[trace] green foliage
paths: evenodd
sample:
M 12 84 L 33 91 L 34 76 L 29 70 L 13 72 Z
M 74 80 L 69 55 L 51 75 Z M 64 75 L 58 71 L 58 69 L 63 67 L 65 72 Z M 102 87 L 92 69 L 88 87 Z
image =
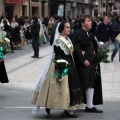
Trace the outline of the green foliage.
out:
M 7 52 L 7 43 L 3 40 L 4 41 L 0 41 L 0 46 L 3 47 L 3 54 L 6 54 Z
M 107 52 L 108 54 L 109 50 L 105 50 L 104 48 L 98 48 L 95 58 L 96 62 L 99 63 L 104 60 L 108 58 Z

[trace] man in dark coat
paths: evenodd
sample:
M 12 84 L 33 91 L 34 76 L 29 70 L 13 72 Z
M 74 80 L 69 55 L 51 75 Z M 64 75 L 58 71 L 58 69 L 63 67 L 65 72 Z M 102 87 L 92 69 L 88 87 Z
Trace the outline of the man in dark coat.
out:
M 96 51 L 98 46 L 96 41 L 93 36 L 89 31 L 90 30 L 92 26 L 91 17 L 88 15 L 82 15 L 79 22 L 80 27 L 81 28 L 77 30 L 73 33 L 72 40 L 74 47 L 74 58 L 76 66 L 81 82 L 82 89 L 84 98 L 84 103 L 86 103 L 85 113 L 86 112 L 102 113 L 103 112 L 102 110 L 98 110 L 98 109 L 94 107 L 94 105 L 103 104 L 102 93 L 102 89 L 100 75 L 99 77 L 96 73 L 95 75 L 96 71 L 97 68 L 100 73 L 100 66 L 99 66 L 96 68 L 95 63 L 95 57 Z
M 50 45 L 52 46 L 54 39 L 56 28 L 58 24 L 59 20 L 59 16 L 56 15 L 52 18 L 54 18 L 54 24 L 52 26 L 51 32 L 50 37 L 51 35 L 50 40 Z
M 112 33 L 113 35 L 112 30 L 109 24 L 108 25 L 109 20 L 110 19 L 106 16 L 103 17 L 103 22 L 99 24 L 96 30 L 96 35 L 99 41 L 100 41 L 104 42 L 105 46 L 104 49 L 107 50 L 109 49 L 109 40 L 111 36 L 112 38 Z M 108 63 L 110 62 L 106 59 L 105 58 L 104 63 Z
M 5 67 L 4 62 L 5 61 L 0 59 L 0 82 L 3 83 L 8 83 L 9 82 L 8 78 Z
M 40 25 L 38 21 L 38 18 L 37 17 L 33 17 L 33 23 L 31 31 L 32 29 L 32 36 L 33 40 L 32 45 L 34 51 L 34 55 L 31 57 L 35 58 L 39 58 L 39 37 Z

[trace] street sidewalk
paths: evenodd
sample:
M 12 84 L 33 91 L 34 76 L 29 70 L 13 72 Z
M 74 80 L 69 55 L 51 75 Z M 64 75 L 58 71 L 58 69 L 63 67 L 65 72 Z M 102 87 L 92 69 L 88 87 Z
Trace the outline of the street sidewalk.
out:
M 55 119 L 59 120 L 64 119 L 64 120 L 69 118 L 64 116 L 63 110 L 54 110 L 52 109 L 50 118 L 49 115 L 48 117 L 44 109 L 40 109 L 40 114 L 37 116 L 32 115 L 31 111 L 32 111 L 34 106 L 30 103 L 31 98 L 33 94 L 35 87 L 39 80 L 39 77 L 42 71 L 48 60 L 48 56 L 50 52 L 51 46 L 48 44 L 43 44 L 40 48 L 40 58 L 30 58 L 33 54 L 33 50 L 31 46 L 32 45 L 27 45 L 22 48 L 23 49 L 15 50 L 15 53 L 7 53 L 5 56 L 5 63 L 8 75 L 10 82 L 6 84 L 1 84 L 0 91 L 1 91 L 0 96 L 0 106 L 1 120 L 10 120 L 8 119 L 17 120 L 21 119 L 24 120 L 35 120 L 42 119 L 46 120 L 51 119 Z M 75 114 L 79 117 L 74 119 L 76 120 L 80 119 L 81 120 L 120 120 L 120 68 L 120 63 L 118 60 L 118 52 L 117 54 L 114 61 L 115 62 L 105 63 L 101 63 L 101 67 L 103 91 L 103 96 L 104 104 L 102 105 L 97 106 L 98 109 L 102 109 L 104 112 L 101 114 L 84 113 L 84 109 L 82 109 L 75 111 Z M 110 57 L 112 52 L 110 52 L 109 55 L 109 59 L 110 61 Z M 112 44 L 111 46 L 111 50 L 112 50 L 114 46 Z
M 10 81 L 8 84 L 4 84 L 5 86 L 9 86 L 18 89 L 23 89 L 28 91 L 32 91 L 36 88 L 35 87 L 39 80 L 39 77 L 42 71 L 48 60 L 48 56 L 50 52 L 51 48 L 52 47 L 48 44 L 42 44 L 42 46 L 40 48 L 40 54 L 39 52 L 40 58 L 31 58 L 32 54 L 33 56 L 33 51 L 32 46 L 28 44 L 21 49 L 17 50 L 15 50 L 15 53 L 7 53 L 5 56 L 5 64 L 8 75 Z M 101 63 L 101 71 L 103 90 L 103 96 L 104 100 L 111 100 L 120 101 L 120 63 L 118 57 L 118 52 L 114 60 L 114 62 L 106 63 Z M 109 61 L 112 53 L 113 52 L 109 52 L 109 59 L 108 57 Z M 114 47 L 114 45 L 111 45 L 111 51 Z
M 27 45 L 20 49 L 15 50 L 15 53 L 7 53 L 5 56 L 5 64 L 7 72 L 9 79 L 9 83 L 3 85 L 8 86 L 18 89 L 23 89 L 28 91 L 32 91 L 34 90 L 36 85 L 39 80 L 39 77 L 44 67 L 45 66 L 48 59 L 47 59 L 50 52 L 51 46 L 48 44 L 42 44 L 39 51 L 39 58 L 31 58 L 31 57 L 33 54 L 33 50 L 31 44 L 27 44 Z

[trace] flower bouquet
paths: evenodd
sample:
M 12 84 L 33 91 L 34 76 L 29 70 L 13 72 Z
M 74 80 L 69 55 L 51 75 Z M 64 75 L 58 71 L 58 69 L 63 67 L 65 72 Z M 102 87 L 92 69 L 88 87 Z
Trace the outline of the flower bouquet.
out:
M 96 52 L 95 61 L 96 65 L 97 65 L 104 60 L 108 58 L 107 52 L 108 54 L 109 50 L 110 49 L 106 50 L 104 48 L 105 44 L 103 42 L 99 42 L 98 45 L 97 54 Z
M 69 68 L 69 64 L 66 60 L 62 59 L 58 60 L 53 61 L 55 62 L 55 69 L 56 73 L 51 77 L 56 77 L 59 82 L 63 80 L 63 76 L 67 75 L 68 73 Z
M 1 31 L 0 36 L 0 45 L 3 49 L 3 54 L 7 53 L 8 47 L 7 47 L 10 41 L 6 36 L 7 36 L 7 33 L 5 31 Z

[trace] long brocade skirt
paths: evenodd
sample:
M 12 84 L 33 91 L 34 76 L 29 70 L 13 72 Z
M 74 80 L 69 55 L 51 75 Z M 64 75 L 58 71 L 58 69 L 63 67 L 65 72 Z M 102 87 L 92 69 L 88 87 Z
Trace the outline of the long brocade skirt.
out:
M 35 105 L 37 104 L 38 106 L 52 109 L 58 109 L 75 110 L 83 107 L 83 104 L 82 103 L 75 106 L 70 106 L 70 101 L 68 81 L 68 77 L 67 75 L 62 78 L 64 78 L 63 81 L 60 82 L 56 80 L 56 77 L 50 77 L 55 74 L 55 66 L 54 62 L 52 62 L 50 68 L 46 77 L 43 84 L 42 88 L 40 92 L 34 91 L 34 93 L 31 100 L 31 103 Z

